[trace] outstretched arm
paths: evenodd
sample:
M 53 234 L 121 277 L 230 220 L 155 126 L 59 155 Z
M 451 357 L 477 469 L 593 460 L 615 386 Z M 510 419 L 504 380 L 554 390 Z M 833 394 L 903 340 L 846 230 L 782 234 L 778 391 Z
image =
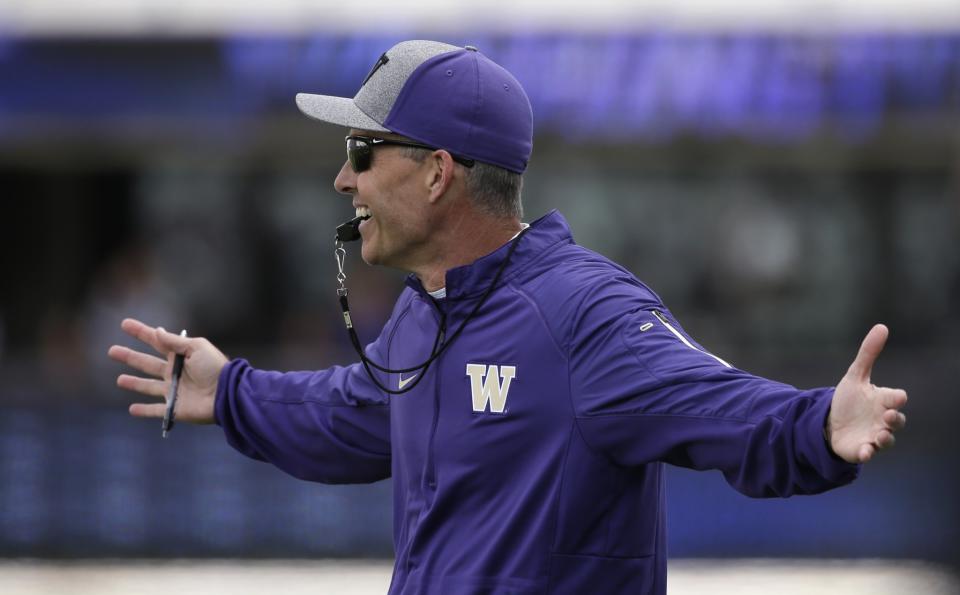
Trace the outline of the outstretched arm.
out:
M 878 387 L 871 383 L 871 374 L 873 366 L 885 345 L 889 332 L 886 326 L 878 324 L 871 329 L 863 340 L 859 352 L 835 390 L 829 415 L 825 427 L 825 437 L 836 455 L 850 463 L 864 463 L 870 460 L 878 450 L 892 446 L 895 442 L 894 433 L 905 426 L 906 417 L 900 410 L 907 403 L 907 393 L 901 389 Z
M 818 493 L 848 483 L 857 477 L 859 466 L 836 455 L 824 435 L 836 388 L 801 390 L 733 368 L 696 343 L 662 305 L 655 301 L 596 299 L 585 307 L 571 353 L 571 378 L 578 425 L 587 444 L 622 466 L 632 467 L 659 461 L 699 470 L 718 469 L 733 487 L 751 497 L 774 497 Z
M 169 388 L 175 354 L 185 355 L 175 414 L 176 421 L 220 424 L 229 443 L 247 456 L 266 461 L 299 478 L 328 483 L 370 482 L 389 477 L 391 471 L 389 406 L 382 393 L 374 387 L 359 364 L 312 372 L 281 373 L 254 369 L 244 359 L 230 361 L 206 339 L 183 337 L 127 318 L 122 323 L 123 330 L 153 348 L 161 357 L 120 346 L 111 346 L 109 356 L 138 370 L 147 376 L 120 375 L 117 380 L 119 387 L 163 400 Z M 165 403 L 137 403 L 130 406 L 130 414 L 139 417 L 163 418 Z

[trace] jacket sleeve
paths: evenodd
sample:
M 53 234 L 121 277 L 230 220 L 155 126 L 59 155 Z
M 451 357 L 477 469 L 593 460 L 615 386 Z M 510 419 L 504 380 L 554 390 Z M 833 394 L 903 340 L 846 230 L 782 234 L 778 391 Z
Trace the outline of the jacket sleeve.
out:
M 586 441 L 621 466 L 635 466 L 658 461 L 699 470 L 718 469 L 735 489 L 751 497 L 770 497 L 817 493 L 851 482 L 860 468 L 835 457 L 822 436 L 834 389 L 830 387 L 804 391 L 737 370 L 692 340 L 652 293 L 638 300 L 636 288 L 626 294 L 588 298 L 582 307 L 570 344 L 571 390 L 577 422 Z
M 336 366 L 322 371 L 282 373 L 255 369 L 245 360 L 237 359 L 228 363 L 220 374 L 215 403 L 215 420 L 224 430 L 229 444 L 249 457 L 269 462 L 297 478 L 326 483 L 365 483 L 387 478 L 391 473 L 390 415 L 388 397 L 373 384 L 360 363 L 344 367 Z M 367 348 L 369 357 L 380 362 L 377 342 Z

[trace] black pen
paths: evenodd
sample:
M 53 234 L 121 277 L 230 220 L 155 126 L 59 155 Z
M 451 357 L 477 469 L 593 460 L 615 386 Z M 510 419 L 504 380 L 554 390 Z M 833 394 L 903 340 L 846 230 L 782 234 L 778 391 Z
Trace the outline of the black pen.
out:
M 183 368 L 185 355 L 177 353 L 175 357 L 173 365 L 171 381 L 164 417 L 162 423 L 162 437 L 166 438 L 168 433 L 172 428 L 174 424 L 174 409 L 177 397 L 179 383 Z M 187 337 L 187 331 L 182 329 L 180 336 Z

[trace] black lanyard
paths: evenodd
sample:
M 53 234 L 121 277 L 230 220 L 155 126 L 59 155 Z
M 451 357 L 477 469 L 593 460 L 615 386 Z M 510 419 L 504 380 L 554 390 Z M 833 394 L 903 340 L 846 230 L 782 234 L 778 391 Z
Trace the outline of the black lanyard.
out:
M 338 227 L 335 239 L 335 257 L 338 268 L 337 280 L 340 286 L 337 290 L 345 324 L 352 344 L 370 378 L 377 387 L 389 394 L 401 394 L 412 390 L 425 376 L 428 368 L 461 334 L 470 320 L 476 315 L 496 287 L 521 238 L 530 228 L 525 228 L 511 241 L 511 245 L 491 284 L 473 309 L 449 339 L 445 341 L 446 318 L 442 310 L 439 327 L 428 359 L 419 365 L 407 368 L 393 369 L 378 364 L 367 357 L 353 324 L 347 298 L 348 291 L 345 285 L 346 277 L 344 270 L 345 249 L 344 242 L 358 239 L 359 235 L 356 230 L 360 217 Z M 379 382 L 370 367 L 388 373 L 397 373 L 401 374 L 420 370 L 417 379 L 408 386 L 398 390 L 389 389 Z

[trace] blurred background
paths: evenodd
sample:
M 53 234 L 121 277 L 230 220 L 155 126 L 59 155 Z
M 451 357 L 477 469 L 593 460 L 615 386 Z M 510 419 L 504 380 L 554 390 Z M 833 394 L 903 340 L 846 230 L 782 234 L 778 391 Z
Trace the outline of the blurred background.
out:
M 300 482 L 230 450 L 217 427 L 179 427 L 163 442 L 158 424 L 127 417 L 131 396 L 114 387 L 120 368 L 105 357 L 109 344 L 129 344 L 118 325 L 127 316 L 209 338 L 231 356 L 244 356 L 263 369 L 314 369 L 353 361 L 335 299 L 332 229 L 353 212 L 331 184 L 344 158 L 342 132 L 300 115 L 292 99 L 297 91 L 353 96 L 375 59 L 395 42 L 419 37 L 475 46 L 516 75 L 532 100 L 537 135 L 523 193 L 528 222 L 557 207 L 568 218 L 578 242 L 623 264 L 657 291 L 693 337 L 735 366 L 805 388 L 837 382 L 872 322 L 885 321 L 893 331 L 873 381 L 910 390 L 909 423 L 894 449 L 867 466 L 856 484 L 821 496 L 762 501 L 738 495 L 716 474 L 670 469 L 667 486 L 670 552 L 680 572 L 696 571 L 698 559 L 878 559 L 952 572 L 960 563 L 958 449 L 960 329 L 960 3 L 948 1 L 672 0 L 564 2 L 518 1 L 348 3 L 104 0 L 69 3 L 0 0 L 0 467 L 0 557 L 54 561 L 157 558 L 372 558 L 390 573 L 390 483 L 335 487 Z M 348 258 L 353 315 L 366 339 L 374 337 L 402 287 L 402 274 L 363 266 L 354 247 Z

